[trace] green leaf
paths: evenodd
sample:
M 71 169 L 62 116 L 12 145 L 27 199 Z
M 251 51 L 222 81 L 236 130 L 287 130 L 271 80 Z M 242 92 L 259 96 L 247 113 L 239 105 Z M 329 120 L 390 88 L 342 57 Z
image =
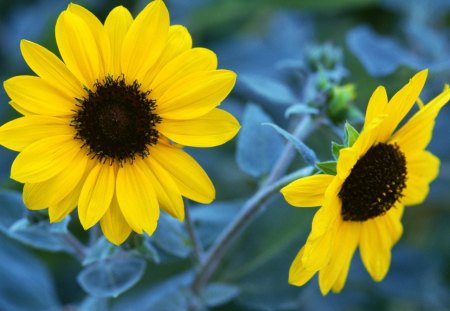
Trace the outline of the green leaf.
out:
M 332 142 L 332 154 L 335 160 L 337 160 L 339 157 L 339 153 L 341 149 L 345 148 L 345 145 L 338 144 L 334 142 Z
M 344 141 L 344 145 L 348 147 L 351 147 L 357 139 L 359 136 L 359 132 L 351 125 L 347 122 L 345 124 Z
M 331 175 L 335 175 L 337 174 L 336 167 L 337 162 L 335 161 L 325 161 L 327 162 L 322 162 L 316 163 L 316 166 L 322 171 L 327 174 Z

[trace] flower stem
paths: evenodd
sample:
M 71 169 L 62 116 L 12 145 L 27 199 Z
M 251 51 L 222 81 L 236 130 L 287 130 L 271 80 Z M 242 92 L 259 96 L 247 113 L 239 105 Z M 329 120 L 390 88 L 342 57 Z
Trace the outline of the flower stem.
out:
M 312 172 L 312 168 L 308 167 L 302 170 L 297 171 L 278 180 L 286 171 L 294 156 L 294 148 L 291 143 L 287 142 L 279 158 L 265 181 L 256 193 L 246 201 L 241 211 L 232 222 L 228 225 L 217 239 L 208 252 L 192 284 L 192 290 L 198 294 L 203 287 L 209 280 L 212 275 L 216 270 L 227 251 L 242 231 L 251 221 L 260 209 L 269 198 L 282 187 L 292 181 L 301 177 L 308 175 Z M 313 122 L 309 116 L 305 116 L 299 123 L 294 131 L 294 135 L 302 139 L 307 136 L 315 129 L 317 122 Z
M 183 198 L 184 202 L 185 214 L 185 225 L 192 243 L 195 257 L 199 264 L 202 264 L 204 259 L 204 255 L 203 248 L 199 239 L 192 220 L 189 207 L 189 202 L 187 199 Z
M 79 261 L 83 261 L 87 254 L 87 251 L 85 246 L 75 237 L 69 232 L 66 234 L 64 234 L 64 239 L 66 243 L 72 247 L 74 255 L 76 256 Z
M 288 141 L 280 156 L 262 186 L 268 185 L 273 182 L 285 173 L 288 167 L 292 161 L 295 155 L 295 147 L 290 143 Z M 313 122 L 310 116 L 304 116 L 299 123 L 293 132 L 293 136 L 298 138 L 303 139 L 309 135 L 315 128 L 315 124 L 317 124 L 320 122 Z

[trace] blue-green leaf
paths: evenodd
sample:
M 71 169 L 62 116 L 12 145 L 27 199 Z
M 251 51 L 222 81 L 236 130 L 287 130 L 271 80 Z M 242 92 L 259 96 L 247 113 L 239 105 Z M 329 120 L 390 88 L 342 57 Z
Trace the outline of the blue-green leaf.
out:
M 263 123 L 272 123 L 272 119 L 258 106 L 254 104 L 249 104 L 246 108 L 242 123 L 242 127 L 238 136 L 236 159 L 239 166 L 242 171 L 254 177 L 260 177 L 268 173 L 278 158 L 281 151 L 284 145 L 283 141 L 279 135 L 268 128 L 261 125 Z
M 55 288 L 50 275 L 45 266 L 31 253 L 13 244 L 11 240 L 7 239 L 0 233 L 0 243 L 1 247 L 0 252 L 0 310 L 11 311 L 45 310 L 52 311 L 62 310 L 63 308 L 58 302 Z
M 307 146 L 300 140 L 296 137 L 291 134 L 278 126 L 272 123 L 263 123 L 263 125 L 271 126 L 273 128 L 280 134 L 290 142 L 295 147 L 302 157 L 307 164 L 313 165 L 318 161 L 314 151 Z
M 77 311 L 107 311 L 109 310 L 108 306 L 108 302 L 106 298 L 103 298 L 91 296 L 87 296 L 79 306 L 78 305 Z
M 219 306 L 226 303 L 230 301 L 239 295 L 240 290 L 238 286 L 234 285 L 227 284 L 221 283 L 211 283 L 205 288 L 200 292 L 200 297 L 204 304 L 208 307 L 212 307 Z
M 191 252 L 190 240 L 188 235 L 183 224 L 179 221 L 171 217 L 164 213 L 162 213 L 158 221 L 158 228 L 150 239 L 153 241 L 156 246 L 168 253 L 175 256 L 183 258 L 187 257 Z
M 296 114 L 305 115 L 315 115 L 319 114 L 319 110 L 315 108 L 307 106 L 308 105 L 302 104 L 293 104 L 295 105 L 291 105 L 285 112 L 285 117 L 288 118 L 292 115 L 298 115 Z
M 191 206 L 191 216 L 196 225 L 199 235 L 199 237 L 205 247 L 211 244 L 230 221 L 238 214 L 244 203 L 241 199 L 234 201 L 216 201 L 208 205 L 200 205 Z
M 58 223 L 50 223 L 46 220 L 43 220 L 36 223 L 32 223 L 27 218 L 20 219 L 11 226 L 8 232 L 9 236 L 23 243 L 33 247 L 50 251 L 66 251 L 70 253 L 74 251 L 70 245 L 66 241 L 65 236 L 67 233 L 67 227 L 70 220 L 70 216 L 68 216 Z
M 97 261 L 83 269 L 78 276 L 77 279 L 82 288 L 88 293 L 97 297 L 116 297 L 136 284 L 142 277 L 145 271 L 146 263 L 144 259 L 129 256 L 125 257 L 119 257 L 117 256 Z
M 151 240 L 145 237 L 141 245 L 134 249 L 134 252 L 146 259 L 147 259 L 159 264 L 160 260 L 159 254 L 157 250 L 153 245 Z
M 7 233 L 9 229 L 14 223 L 26 216 L 26 208 L 23 203 L 21 194 L 19 192 L 7 190 L 2 190 L 4 191 L 0 191 L 0 231 L 6 233 Z
M 288 87 L 281 83 L 271 78 L 265 76 L 257 75 L 250 75 L 240 75 L 238 80 L 238 84 L 237 88 L 248 98 L 256 101 L 274 104 L 290 105 L 296 102 L 296 99 L 292 92 Z
M 87 254 L 82 263 L 85 266 L 89 265 L 97 261 L 102 260 L 103 260 L 114 255 L 118 249 L 118 248 L 114 246 L 114 245 L 107 241 L 105 237 L 100 237 L 93 246 L 89 248 L 89 252 Z
M 401 65 L 406 65 L 417 70 L 431 66 L 432 63 L 420 58 L 410 50 L 401 45 L 398 41 L 393 38 L 379 35 L 371 28 L 365 25 L 354 27 L 347 33 L 347 44 L 350 50 L 358 59 L 363 65 L 369 74 L 373 76 L 382 76 L 390 74 L 394 71 Z M 444 66 L 448 68 L 448 62 L 443 62 Z
M 194 302 L 195 298 L 192 293 L 188 288 L 194 274 L 190 271 L 174 276 L 169 276 L 165 279 L 157 283 L 150 288 L 147 287 L 139 290 L 129 295 L 124 295 L 118 298 L 117 303 L 112 307 L 112 311 L 133 310 L 178 311 L 188 311 L 190 303 Z

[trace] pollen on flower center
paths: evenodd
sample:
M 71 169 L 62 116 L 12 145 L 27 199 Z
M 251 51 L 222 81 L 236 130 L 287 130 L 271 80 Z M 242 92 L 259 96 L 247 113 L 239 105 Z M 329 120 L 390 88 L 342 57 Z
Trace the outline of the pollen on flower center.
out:
M 103 161 L 116 161 L 120 163 L 134 160 L 136 156 L 146 157 L 149 153 L 149 146 L 156 144 L 160 135 L 155 127 L 162 120 L 157 114 L 153 113 L 156 106 L 156 101 L 149 98 L 149 92 L 142 92 L 139 85 L 136 81 L 129 86 L 122 77 L 114 79 L 109 75 L 101 82 L 97 81 L 93 90 L 87 90 L 88 96 L 82 99 L 77 99 L 79 108 L 76 112 L 72 122 L 77 132 L 75 139 L 83 140 L 83 146 L 88 147 L 88 153 Z
M 350 174 L 345 181 L 338 195 L 342 202 L 341 217 L 347 221 L 364 221 L 383 214 L 393 207 L 396 202 L 403 196 L 402 192 L 406 185 L 407 173 L 405 156 L 396 145 L 380 143 L 369 149 L 366 154 L 357 161 Z

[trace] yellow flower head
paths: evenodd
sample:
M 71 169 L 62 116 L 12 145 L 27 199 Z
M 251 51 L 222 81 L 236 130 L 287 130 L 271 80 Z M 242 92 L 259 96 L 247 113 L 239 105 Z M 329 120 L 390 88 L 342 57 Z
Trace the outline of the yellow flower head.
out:
M 353 254 L 358 246 L 365 267 L 375 281 L 381 281 L 385 276 L 389 268 L 391 257 L 391 249 L 402 234 L 401 216 L 405 205 L 412 205 L 422 203 L 429 192 L 429 183 L 437 177 L 439 166 L 439 159 L 425 149 L 431 139 L 434 121 L 440 110 L 450 100 L 450 90 L 446 90 L 423 107 L 403 126 L 395 130 L 417 100 L 426 80 L 427 71 L 424 70 L 415 75 L 410 82 L 394 95 L 389 102 L 384 88 L 380 86 L 375 90 L 368 104 L 363 131 L 352 146 L 340 150 L 336 175 L 321 174 L 299 179 L 284 187 L 281 191 L 287 201 L 292 205 L 299 207 L 321 206 L 314 217 L 310 234 L 306 242 L 292 263 L 289 274 L 289 282 L 294 285 L 302 286 L 318 271 L 321 293 L 325 295 L 331 290 L 338 292 L 344 287 Z
M 28 208 L 34 210 L 48 208 L 51 222 L 60 221 L 77 206 L 81 224 L 86 230 L 99 222 L 107 240 L 120 245 L 132 232 L 153 234 L 161 208 L 182 221 L 184 217 L 183 196 L 201 203 L 210 203 L 215 197 L 214 187 L 204 170 L 180 146 L 208 147 L 223 144 L 237 134 L 240 125 L 232 115 L 215 107 L 229 94 L 236 80 L 236 74 L 227 70 L 218 70 L 216 54 L 206 48 L 192 48 L 192 39 L 184 26 L 170 25 L 168 12 L 164 3 L 157 0 L 152 2 L 134 19 L 126 8 L 119 6 L 111 11 L 103 24 L 90 12 L 79 5 L 71 4 L 60 15 L 55 26 L 56 42 L 63 61 L 41 46 L 25 40 L 21 42 L 21 50 L 25 60 L 37 76 L 16 76 L 6 81 L 3 86 L 11 99 L 10 104 L 24 116 L 0 127 L 0 143 L 10 149 L 20 152 L 12 165 L 11 177 L 24 184 L 23 199 Z

